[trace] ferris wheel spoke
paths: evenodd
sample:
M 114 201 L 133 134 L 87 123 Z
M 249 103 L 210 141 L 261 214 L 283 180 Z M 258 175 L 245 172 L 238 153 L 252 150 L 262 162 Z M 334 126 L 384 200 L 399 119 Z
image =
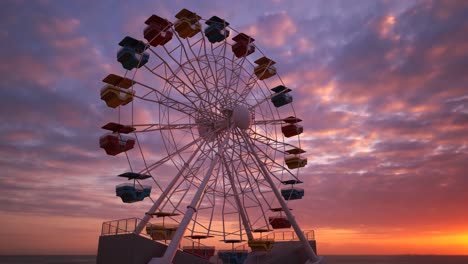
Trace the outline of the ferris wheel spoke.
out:
M 286 147 L 294 148 L 298 148 L 298 147 L 291 144 L 274 139 L 259 133 L 251 129 L 250 134 L 252 135 L 251 139 L 259 143 L 264 144 L 274 150 L 284 154 L 288 154 L 287 150 L 286 152 Z
M 179 111 L 188 115 L 192 115 L 193 113 L 198 112 L 198 109 L 192 105 L 189 105 L 174 99 L 168 96 L 156 89 L 152 87 L 141 82 L 135 81 L 134 82 L 134 83 L 151 90 L 153 91 L 156 97 L 156 100 L 155 100 L 148 98 L 148 94 L 143 95 L 145 96 L 140 96 L 134 95 L 135 97 L 140 99 L 143 100 L 160 104 L 172 109 Z
M 189 85 L 181 78 L 180 78 L 170 65 L 159 54 L 151 49 L 150 49 L 153 54 L 159 58 L 162 63 L 160 64 L 156 67 L 152 69 L 146 66 L 145 67 L 154 74 L 166 81 L 167 82 L 165 83 L 170 85 L 183 96 L 187 96 L 186 95 L 189 91 L 179 89 L 182 87 L 182 88 L 186 88 L 193 92 L 193 87 Z M 163 64 L 164 66 L 164 71 L 166 76 L 167 76 L 168 71 L 170 73 L 170 77 L 174 78 L 178 81 L 175 81 L 181 84 L 182 85 L 177 86 L 173 85 L 174 81 L 174 80 L 167 77 L 164 77 L 160 74 L 155 73 L 156 69 L 162 66 Z M 178 47 L 183 46 L 181 45 L 178 46 L 170 51 L 164 46 L 163 47 L 166 52 L 171 59 L 178 65 L 178 68 L 183 69 L 183 65 L 172 56 L 172 52 L 176 51 Z
M 248 239 L 251 240 L 253 239 L 252 231 L 251 228 L 250 223 L 244 208 L 240 199 L 236 184 L 234 178 L 234 177 L 229 167 L 231 165 L 227 161 L 224 153 L 223 152 L 221 156 L 223 163 L 224 167 L 228 176 L 228 177 L 237 207 L 239 213 L 242 220 L 242 222 L 246 231 Z
M 253 125 L 273 125 L 284 124 L 285 122 L 285 120 L 283 119 L 272 119 L 268 120 L 254 120 Z
M 215 215 L 216 199 L 216 193 L 214 190 L 216 190 L 218 181 L 217 181 L 216 177 L 208 187 L 206 193 L 205 195 L 207 198 L 210 206 L 202 208 L 205 210 L 207 209 L 211 209 L 211 210 L 208 222 L 208 226 L 203 225 L 203 223 L 199 222 L 197 222 L 197 218 L 194 219 L 193 222 L 192 232 L 196 231 L 195 230 L 195 226 L 197 225 L 206 230 L 206 235 L 209 236 L 213 221 L 214 215 Z M 211 193 L 212 197 L 206 194 L 210 194 L 208 190 L 213 190 Z M 202 209 L 201 207 L 197 212 L 197 217 L 198 215 L 198 211 L 199 211 L 203 210 Z M 219 175 L 219 168 L 218 166 L 218 171 L 217 175 Z
M 243 166 L 243 170 L 247 177 L 245 177 L 246 181 L 245 187 L 243 189 L 242 193 L 254 203 L 258 208 L 259 206 L 266 227 L 269 223 L 266 217 L 266 213 L 264 207 L 263 209 L 262 203 L 258 197 L 258 194 L 262 198 L 265 204 L 271 204 L 271 201 L 268 201 L 260 187 L 261 179 L 259 179 L 260 173 L 254 165 L 253 159 L 246 148 L 244 144 L 238 144 L 245 147 L 239 148 L 238 157 L 246 157 L 244 158 L 240 158 L 240 165 Z M 244 142 L 240 138 L 240 136 L 237 129 L 235 132 L 237 138 L 237 142 Z M 257 220 L 250 224 L 250 226 L 253 227 Z M 255 182 L 256 186 L 253 185 L 252 180 Z M 246 163 L 250 160 L 251 164 Z M 249 191 L 246 189 L 249 188 Z M 253 175 L 257 174 L 257 176 Z M 253 171 L 256 170 L 256 172 Z
M 138 137 L 136 133 L 134 133 L 135 138 L 137 143 L 140 154 L 144 163 L 145 168 L 148 168 L 148 165 L 143 151 L 139 140 L 138 141 Z M 155 184 L 158 188 L 159 190 L 163 191 L 163 190 L 158 182 L 155 180 L 150 171 L 148 171 L 148 173 L 151 177 Z M 128 162 L 129 160 L 127 153 L 128 152 L 125 152 L 127 159 Z M 141 188 L 144 188 L 142 184 L 137 180 L 139 183 Z M 154 203 L 153 199 L 149 195 L 150 200 Z M 130 161 L 129 164 L 131 164 Z M 133 171 L 132 168 L 131 171 Z M 131 169 L 131 166 L 130 167 Z
M 187 62 L 191 67 L 190 69 L 192 69 L 194 74 L 193 81 L 192 83 L 194 88 L 192 92 L 196 93 L 199 98 L 206 98 L 205 101 L 210 102 L 211 107 L 217 108 L 217 106 L 212 104 L 213 100 L 213 95 L 211 91 L 208 87 L 210 87 L 207 82 L 207 76 L 204 70 L 207 66 L 202 66 L 199 59 L 193 60 L 188 54 L 186 49 L 184 45 L 182 45 L 182 50 Z M 197 55 L 193 49 L 194 44 L 192 46 L 187 38 L 188 48 L 191 54 L 196 58 L 200 57 L 201 45 L 200 46 L 198 54 Z M 205 38 L 202 38 L 195 42 L 195 44 L 199 44 Z M 201 89 L 196 89 L 200 83 L 202 84 Z M 194 60 L 198 66 L 196 68 L 193 63 Z M 175 36 L 181 41 L 178 35 Z M 209 65 L 209 60 L 208 63 Z
M 165 189 L 159 197 L 154 203 L 153 201 L 153 205 L 149 210 L 137 227 L 134 232 L 136 234 L 140 234 L 143 229 L 146 225 L 151 217 L 151 214 L 155 213 L 163 201 L 163 200 L 167 198 L 169 194 L 179 179 L 185 172 L 189 167 L 192 161 L 198 154 L 200 150 L 204 145 L 202 142 L 197 148 L 175 177 L 172 180 Z M 149 171 L 148 168 L 147 171 Z
M 174 90 L 178 92 L 178 94 L 186 99 L 192 106 L 196 106 L 196 98 L 192 98 L 186 93 L 181 92 L 181 90 L 185 85 L 183 81 L 170 79 L 173 75 L 169 77 L 167 77 L 168 73 L 167 74 L 167 70 L 168 67 L 170 72 L 173 72 L 171 68 L 169 68 L 166 64 L 162 63 L 152 69 L 145 65 L 144 67 L 154 75 L 158 77 L 162 80 Z M 160 67 L 164 67 L 164 75 L 162 75 L 156 72 L 156 70 Z M 144 86 L 147 88 L 158 93 L 158 94 L 162 94 L 156 89 L 148 86 Z M 145 96 L 142 97 L 146 97 L 146 94 Z
M 243 165 L 248 174 L 253 176 L 253 179 L 250 178 L 252 177 L 247 177 L 247 184 L 246 188 L 248 186 L 250 190 L 249 192 L 245 192 L 246 197 L 250 199 L 252 201 L 259 207 L 262 214 L 265 225 L 266 226 L 268 226 L 268 221 L 266 215 L 267 215 L 265 210 L 261 204 L 265 204 L 270 205 L 272 201 L 268 201 L 264 194 L 260 186 L 261 183 L 259 177 L 261 172 L 257 172 L 257 176 L 255 177 L 253 172 L 252 169 L 252 165 L 248 165 L 244 162 L 243 161 Z M 260 201 L 259 196 L 263 199 L 263 203 Z M 251 225 L 253 226 L 256 222 L 255 220 Z M 253 185 L 252 180 L 255 182 L 255 186 Z
M 237 155 L 239 163 L 239 167 L 243 167 L 244 171 L 246 175 L 243 182 L 249 180 L 249 175 L 253 175 L 251 171 L 247 169 L 249 169 L 247 162 L 250 158 L 247 152 L 245 152 L 245 148 L 243 142 L 243 141 L 240 137 L 237 130 L 235 130 L 233 134 L 235 135 L 238 143 L 238 148 L 233 148 L 233 155 Z M 243 192 L 247 191 L 243 187 L 242 192 Z M 235 168 L 238 169 L 240 170 L 240 168 Z
M 198 126 L 198 124 L 133 124 L 132 126 L 136 128 L 136 132 L 140 132 L 138 133 L 144 132 L 148 132 L 164 130 L 175 130 L 192 129 Z
M 280 172 L 286 172 L 295 180 L 299 180 L 296 175 L 295 175 L 285 167 L 283 166 L 285 165 L 280 164 L 274 159 L 272 158 L 268 155 L 261 149 L 254 145 L 255 147 L 264 158 L 268 160 L 274 165 L 277 167 L 277 171 Z M 274 173 L 270 174 L 275 177 L 278 181 L 281 181 L 281 179 L 277 177 Z
M 263 104 L 270 101 L 275 95 L 280 94 L 278 93 L 274 93 L 276 94 L 272 94 L 258 101 L 254 105 L 250 106 L 250 109 L 254 109 Z
M 141 174 L 145 173 L 149 173 L 156 168 L 157 168 L 163 164 L 168 161 L 176 155 L 188 149 L 194 145 L 202 141 L 202 138 L 198 138 L 188 144 L 180 148 L 176 151 L 171 153 L 162 159 L 148 166 L 140 171 L 138 172 Z
M 179 244 L 186 229 L 191 220 L 193 215 L 197 210 L 200 203 L 200 200 L 204 194 L 208 183 L 212 175 L 213 170 L 218 163 L 219 157 L 224 151 L 224 149 L 229 138 L 229 136 L 226 136 L 223 142 L 219 147 L 218 151 L 215 156 L 211 162 L 210 166 L 203 180 L 200 184 L 198 189 L 189 206 L 187 206 L 187 210 L 179 226 L 165 252 L 162 258 L 166 260 L 171 261 L 174 257 Z
M 205 143 L 201 149 L 199 153 L 197 158 L 188 171 L 183 174 L 181 179 L 177 186 L 172 193 L 168 196 L 166 201 L 162 208 L 166 207 L 167 202 L 168 203 L 172 204 L 174 208 L 177 208 L 180 203 L 188 193 L 191 188 L 196 188 L 195 180 L 199 179 L 195 176 L 199 173 L 206 161 L 210 160 L 208 148 L 208 144 Z M 175 194 L 179 194 L 182 193 L 182 197 L 179 200 L 179 204 L 175 205 L 172 202 L 172 196 Z M 184 212 L 179 211 L 182 213 Z
M 227 41 L 223 41 L 222 44 L 218 45 L 219 49 L 220 47 L 220 51 L 218 57 L 218 58 L 222 58 L 222 63 L 223 67 L 221 67 L 222 73 L 221 71 L 221 75 L 223 75 L 224 85 L 222 88 L 224 90 L 230 90 L 233 92 L 229 93 L 231 96 L 236 95 L 236 91 L 232 91 L 230 88 L 228 81 L 227 67 L 228 63 L 226 61 L 226 53 Z M 220 89 L 219 85 L 218 88 L 219 89 Z
M 216 56 L 214 52 L 219 44 L 216 47 L 216 44 L 212 44 L 212 43 L 209 44 L 211 48 L 207 48 L 207 44 L 205 39 L 203 39 L 203 47 L 205 54 L 211 54 L 211 58 L 215 61 L 212 64 L 208 59 L 207 65 L 210 73 L 213 80 L 212 82 L 214 85 L 215 91 L 215 95 L 214 93 L 215 100 L 223 102 L 222 101 L 226 99 L 224 98 L 219 98 L 224 94 L 220 92 L 221 90 L 219 86 L 220 80 L 218 65 L 218 56 Z M 215 48 L 213 48 L 213 45 L 215 45 Z M 207 49 L 211 51 L 209 53 Z
M 281 164 L 277 163 L 275 159 L 270 157 L 271 156 L 266 154 L 264 150 L 260 148 L 257 145 L 253 144 L 252 145 L 256 151 L 257 151 L 255 156 L 254 156 L 249 152 L 245 152 L 254 160 L 258 157 L 259 153 L 262 157 L 264 162 L 268 161 L 271 166 L 272 166 L 270 170 L 271 176 L 272 176 L 279 182 L 283 181 L 274 173 L 277 172 L 282 172 L 286 171 L 292 178 L 298 180 L 296 176 L 287 169 Z M 274 166 L 278 169 L 275 170 L 271 170 Z M 244 133 L 240 135 L 242 135 L 246 132 L 238 130 L 239 132 Z M 253 139 L 249 137 L 249 142 Z M 258 177 L 256 180 L 258 181 Z
M 182 64 L 182 63 L 172 56 L 172 54 L 164 47 L 169 56 L 173 61 L 179 65 L 180 71 L 184 74 L 185 78 L 190 84 L 190 86 L 183 81 L 185 87 L 189 89 L 193 93 L 195 94 L 201 107 L 207 109 L 211 104 L 207 99 L 207 97 L 200 94 L 196 88 L 197 87 L 196 83 L 200 82 L 204 83 L 204 82 L 193 65 L 190 59 L 187 60 L 187 63 Z M 183 52 L 181 52 L 181 58 L 183 53 L 188 57 L 186 50 L 182 48 Z M 187 94 L 187 91 L 180 91 L 186 94 Z M 209 93 L 208 89 L 206 89 L 206 92 Z
M 234 57 L 233 54 L 231 59 L 228 59 L 228 57 L 226 53 L 227 51 L 227 42 L 223 42 L 224 45 L 220 45 L 220 56 L 218 56 L 222 58 L 222 63 L 221 72 L 222 78 L 224 81 L 224 86 L 220 88 L 218 84 L 218 89 L 221 89 L 226 92 L 222 93 L 222 95 L 226 95 L 229 94 L 229 99 L 233 101 L 234 103 L 238 104 L 240 101 L 239 95 L 239 91 L 234 87 L 232 83 L 233 83 L 232 79 L 234 78 L 235 73 L 233 69 L 232 68 L 232 62 Z M 230 70 L 230 74 L 228 74 L 228 65 L 231 64 Z M 236 78 L 236 79 L 240 79 L 240 76 Z M 231 62 L 230 64 L 228 60 L 232 61 Z
M 249 93 L 250 94 L 253 88 L 257 85 L 258 85 L 258 80 L 255 74 L 253 72 L 248 75 L 247 80 L 240 78 L 236 84 L 236 89 L 239 90 L 240 88 L 240 92 L 239 92 L 241 101 L 242 100 L 246 100 L 245 99 Z M 241 70 L 245 72 L 249 72 L 243 67 L 240 67 Z
M 253 73 L 249 74 L 246 82 L 241 76 L 242 72 L 248 72 L 243 66 L 245 61 L 247 61 L 247 57 L 242 57 L 239 63 L 234 63 L 235 61 L 233 58 L 231 61 L 231 65 L 232 69 L 231 78 L 229 85 L 235 92 L 239 94 L 239 101 L 244 101 L 246 97 L 250 92 L 257 82 L 255 78 L 254 79 L 255 74 Z M 240 86 L 241 82 L 243 84 Z M 232 56 L 234 57 L 234 53 Z

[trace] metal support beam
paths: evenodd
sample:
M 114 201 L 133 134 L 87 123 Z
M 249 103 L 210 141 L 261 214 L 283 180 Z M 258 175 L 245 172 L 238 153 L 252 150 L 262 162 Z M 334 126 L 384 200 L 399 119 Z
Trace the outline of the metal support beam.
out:
M 254 156 L 256 160 L 258 165 L 263 173 L 265 179 L 269 184 L 281 206 L 284 212 L 288 218 L 295 232 L 302 243 L 307 255 L 309 259 L 308 263 L 320 263 L 321 259 L 316 255 L 304 234 L 300 228 L 294 217 L 290 211 L 286 203 L 281 194 L 275 185 L 268 171 L 265 166 L 256 153 L 251 141 L 244 131 L 241 131 L 241 134 L 252 155 Z

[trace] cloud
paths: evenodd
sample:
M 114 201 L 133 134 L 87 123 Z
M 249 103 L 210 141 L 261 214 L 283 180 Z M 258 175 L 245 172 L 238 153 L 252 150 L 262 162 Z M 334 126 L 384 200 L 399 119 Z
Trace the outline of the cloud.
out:
M 295 23 L 291 17 L 285 12 L 278 13 L 268 14 L 259 18 L 258 22 L 256 24 L 246 28 L 245 33 L 253 37 L 258 40 L 257 43 L 263 44 L 269 47 L 277 48 L 290 44 L 290 39 L 296 34 L 297 30 Z

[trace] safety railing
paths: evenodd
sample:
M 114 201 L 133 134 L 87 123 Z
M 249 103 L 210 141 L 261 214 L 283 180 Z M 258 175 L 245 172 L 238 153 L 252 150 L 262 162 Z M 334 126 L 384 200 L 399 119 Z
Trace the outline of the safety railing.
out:
M 142 220 L 138 218 L 127 218 L 129 219 L 124 219 L 108 221 L 102 224 L 101 236 L 117 235 L 133 233 L 138 225 Z M 273 240 L 278 242 L 283 241 L 299 241 L 299 239 L 294 231 L 274 231 L 258 238 L 264 240 Z M 198 240 L 194 240 L 184 237 L 178 246 L 180 250 L 189 251 L 190 248 L 194 252 L 198 252 L 194 249 L 211 249 L 212 247 L 205 245 Z M 215 251 L 232 251 L 239 252 L 250 251 L 250 249 L 246 242 L 231 249 L 225 248 L 219 248 Z M 315 235 L 314 230 L 304 230 L 304 235 L 308 241 L 315 240 Z M 151 239 L 151 234 L 147 234 L 144 230 L 140 235 Z M 156 239 L 161 243 L 167 244 L 171 239 L 164 240 Z M 149 222 L 146 226 L 152 226 Z M 165 228 L 169 228 L 168 224 Z
M 138 218 L 130 218 L 126 219 L 122 219 L 103 222 L 101 232 L 101 236 L 108 236 L 113 235 L 128 234 L 133 233 L 138 225 L 142 220 Z M 157 240 L 159 243 L 168 244 L 171 240 L 174 233 L 178 226 L 173 224 L 158 225 L 154 225 L 150 223 L 147 223 L 146 228 L 138 235 L 148 238 Z M 180 250 L 192 248 L 198 249 L 199 248 L 209 248 L 209 246 L 205 245 L 198 240 L 193 240 L 187 237 L 183 237 L 178 246 Z M 157 230 L 159 226 L 161 230 Z M 164 231 L 163 234 L 160 232 Z
M 101 236 L 113 235 L 126 234 L 132 233 L 136 228 L 141 219 L 137 218 L 127 218 L 129 219 L 124 219 L 108 221 L 103 223 L 102 225 Z
M 299 239 L 294 231 L 276 231 L 261 237 L 261 239 L 279 241 L 299 241 Z M 307 240 L 315 240 L 315 235 L 314 230 L 303 230 L 304 234 Z
M 294 231 L 274 231 L 258 238 L 256 239 L 263 240 L 273 240 L 276 242 L 296 241 L 300 240 Z M 315 235 L 314 230 L 303 230 L 304 234 L 306 238 L 306 239 L 310 241 L 315 240 Z M 249 250 L 250 252 L 250 248 L 246 242 L 235 247 L 234 251 L 242 251 Z

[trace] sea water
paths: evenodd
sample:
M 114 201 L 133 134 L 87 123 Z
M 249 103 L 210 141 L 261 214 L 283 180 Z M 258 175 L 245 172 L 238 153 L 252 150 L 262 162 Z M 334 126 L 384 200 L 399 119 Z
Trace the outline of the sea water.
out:
M 37 256 L 30 255 L 26 256 L 0 256 L 0 264 L 96 264 L 96 256 L 85 256 L 81 255 L 77 256 L 69 255 L 52 255 L 54 256 L 47 255 L 43 255 Z
M 398 255 L 396 256 L 325 256 L 326 264 L 468 264 L 468 256 L 432 256 L 410 255 Z M 0 256 L 0 264 L 96 264 L 96 256 L 72 256 L 68 255 L 66 256 Z
M 396 255 L 394 256 L 325 256 L 326 264 L 468 264 L 468 256 L 446 256 L 432 255 L 428 256 L 414 255 Z

